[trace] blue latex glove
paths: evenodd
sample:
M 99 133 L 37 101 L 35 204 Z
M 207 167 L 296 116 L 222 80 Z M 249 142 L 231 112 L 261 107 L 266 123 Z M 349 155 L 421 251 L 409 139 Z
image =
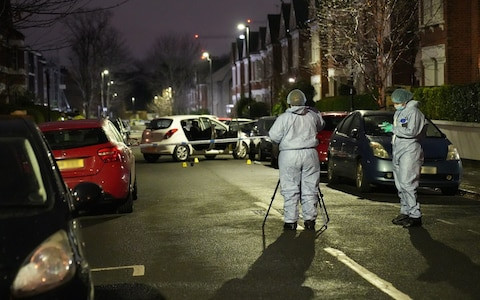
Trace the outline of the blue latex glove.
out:
M 385 133 L 392 132 L 393 128 L 393 125 L 390 123 L 386 121 L 379 125 L 379 126 Z

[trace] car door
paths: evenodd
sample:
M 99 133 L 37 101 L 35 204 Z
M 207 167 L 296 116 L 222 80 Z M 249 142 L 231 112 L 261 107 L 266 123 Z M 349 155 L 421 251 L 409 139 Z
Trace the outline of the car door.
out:
M 346 148 L 345 147 L 348 136 L 350 125 L 353 120 L 354 115 L 352 114 L 344 119 L 337 127 L 334 133 L 331 138 L 329 146 L 329 153 L 331 162 L 335 167 L 336 173 L 341 176 L 345 175 L 346 164 L 347 158 L 346 159 L 347 153 L 345 152 Z
M 363 122 L 362 116 L 358 112 L 351 115 L 351 120 L 347 124 L 345 136 L 342 143 L 343 163 L 342 161 L 343 172 L 347 177 L 351 178 L 355 178 L 355 176 L 358 158 L 360 156 L 359 152 L 359 148 L 360 138 L 362 136 L 363 128 L 362 124 Z

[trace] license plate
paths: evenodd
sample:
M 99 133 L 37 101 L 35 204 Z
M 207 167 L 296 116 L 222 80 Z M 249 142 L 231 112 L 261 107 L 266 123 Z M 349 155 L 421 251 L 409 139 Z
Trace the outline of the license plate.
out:
M 82 159 L 69 159 L 65 160 L 59 160 L 57 161 L 57 165 L 58 165 L 60 170 L 72 169 L 79 168 L 83 168 L 84 166 L 84 160 Z
M 437 168 L 432 166 L 422 166 L 421 169 L 421 174 L 436 174 L 437 172 Z

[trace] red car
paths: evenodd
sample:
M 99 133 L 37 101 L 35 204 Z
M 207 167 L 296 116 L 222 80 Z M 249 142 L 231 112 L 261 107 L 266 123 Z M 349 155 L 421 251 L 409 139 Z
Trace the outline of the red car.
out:
M 137 197 L 137 189 L 135 169 L 135 158 L 132 150 L 126 144 L 122 136 L 111 121 L 106 119 L 100 120 L 88 119 L 86 120 L 74 120 L 47 122 L 39 125 L 53 151 L 57 164 L 66 183 L 71 190 L 80 182 L 93 182 L 100 186 L 104 192 L 106 201 L 114 204 L 117 212 L 122 213 L 133 212 L 133 202 Z
M 332 111 L 330 112 L 322 112 L 322 117 L 325 121 L 325 125 L 324 129 L 317 134 L 317 138 L 319 142 L 317 149 L 318 154 L 322 172 L 327 172 L 327 163 L 328 161 L 327 152 L 331 136 L 336 127 L 350 112 L 336 112 Z

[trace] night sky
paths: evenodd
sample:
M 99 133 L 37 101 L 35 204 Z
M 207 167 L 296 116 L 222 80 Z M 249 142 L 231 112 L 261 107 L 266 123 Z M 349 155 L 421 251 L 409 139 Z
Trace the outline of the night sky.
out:
M 266 26 L 267 15 L 280 13 L 280 0 L 131 0 L 114 11 L 113 25 L 123 34 L 128 45 L 135 57 L 140 58 L 146 55 L 156 37 L 165 33 L 174 33 L 194 35 L 199 33 L 201 45 L 214 56 L 229 54 L 231 44 L 238 35 L 237 24 L 244 22 L 248 19 L 252 19 L 251 30 L 256 31 L 259 26 Z

